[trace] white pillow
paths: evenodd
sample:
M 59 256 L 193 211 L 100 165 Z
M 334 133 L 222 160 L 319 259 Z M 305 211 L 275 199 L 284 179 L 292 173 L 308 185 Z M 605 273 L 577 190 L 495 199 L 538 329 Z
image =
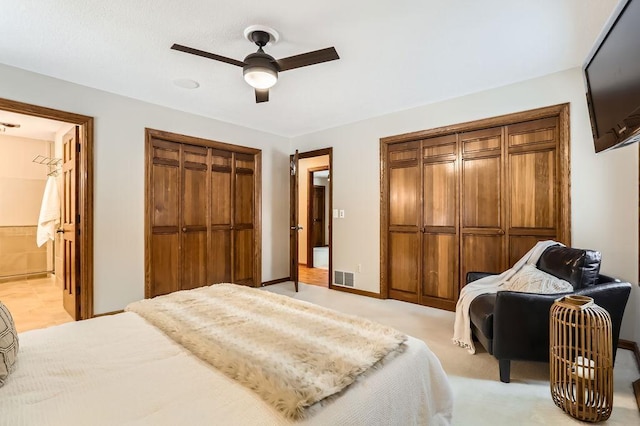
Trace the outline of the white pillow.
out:
M 532 293 L 547 294 L 564 293 L 573 291 L 573 286 L 568 282 L 538 269 L 533 264 L 526 264 L 508 281 L 502 285 L 501 290 Z
M 18 340 L 18 336 L 13 319 L 7 307 L 0 301 L 0 387 L 3 386 L 8 376 L 12 371 L 16 360 L 19 347 Z

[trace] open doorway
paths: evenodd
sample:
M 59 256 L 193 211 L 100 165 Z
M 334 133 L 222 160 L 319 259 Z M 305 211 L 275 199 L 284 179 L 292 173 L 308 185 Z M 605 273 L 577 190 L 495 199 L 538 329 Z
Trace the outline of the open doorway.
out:
M 296 189 L 296 196 L 292 198 L 292 203 L 297 202 L 298 220 L 299 225 L 296 233 L 298 241 L 297 262 L 291 266 L 297 268 L 297 274 L 291 273 L 302 283 L 326 287 L 330 287 L 331 255 L 332 251 L 331 242 L 331 235 L 332 217 L 331 213 L 332 197 L 331 169 L 332 159 L 332 148 L 298 154 L 296 179 L 298 184 L 293 185 Z M 292 211 L 297 206 L 291 205 Z
M 5 150 L 3 157 L 5 174 L 0 175 L 0 229 L 7 237 L 0 248 L 3 252 L 0 264 L 0 298 L 11 311 L 19 331 L 39 328 L 93 316 L 92 202 L 93 118 L 9 100 L 0 99 L 0 122 L 6 124 L 0 127 L 0 142 Z M 13 252 L 5 257 L 7 249 Z

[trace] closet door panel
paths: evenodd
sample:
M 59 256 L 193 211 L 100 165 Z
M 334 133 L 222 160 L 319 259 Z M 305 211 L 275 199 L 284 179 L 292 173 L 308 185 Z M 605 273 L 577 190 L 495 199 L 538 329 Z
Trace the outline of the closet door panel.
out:
M 153 183 L 152 194 L 153 216 L 153 226 L 178 226 L 179 214 L 179 199 L 178 178 L 179 170 L 176 161 L 176 166 L 158 165 L 154 164 L 152 169 Z
M 235 156 L 235 190 L 234 219 L 236 225 L 242 225 L 253 224 L 254 218 L 254 165 L 254 156 L 245 154 L 237 153 Z
M 457 300 L 458 277 L 457 276 L 458 266 L 457 262 L 451 261 L 457 259 L 457 239 L 455 234 L 449 235 L 439 234 L 425 234 L 423 237 L 423 273 L 422 294 L 426 296 L 449 300 L 453 301 Z
M 207 280 L 207 235 L 206 230 L 202 232 L 188 232 L 183 235 L 183 248 L 182 253 L 183 257 L 182 268 L 182 283 L 181 290 L 191 289 L 207 285 L 212 283 Z
M 190 289 L 203 286 L 208 284 L 207 275 L 207 260 L 208 196 L 208 148 L 187 145 L 183 145 L 182 164 L 182 225 L 181 229 L 182 237 L 182 272 L 181 289 Z
M 457 183 L 456 179 L 455 162 L 451 161 L 442 163 L 425 163 L 423 177 L 424 217 L 423 222 L 425 227 L 444 227 L 453 228 L 456 224 L 456 189 Z
M 253 200 L 254 188 L 254 178 L 252 173 L 237 171 L 236 177 L 235 200 L 235 225 L 252 224 L 254 213 L 253 208 L 254 204 Z
M 387 236 L 388 234 L 388 281 L 389 297 L 396 299 L 418 303 L 420 299 L 420 287 L 421 265 L 420 253 L 421 247 L 421 223 L 422 219 L 421 202 L 422 185 L 421 180 L 420 141 L 399 144 L 389 147 L 389 163 L 388 179 L 389 195 Z
M 235 152 L 234 157 L 235 166 L 234 167 L 235 175 L 233 187 L 233 193 L 234 201 L 232 205 L 234 222 L 232 226 L 233 240 L 232 258 L 233 266 L 232 278 L 234 283 L 252 286 L 256 284 L 253 276 L 255 256 L 254 249 L 254 204 L 255 178 L 254 173 L 255 167 L 254 156 Z
M 537 242 L 547 240 L 551 240 L 555 239 L 555 235 L 550 236 L 511 236 L 509 240 L 509 251 L 508 268 L 512 267 L 515 263 L 533 247 Z
M 209 282 L 213 284 L 227 282 L 231 282 L 231 231 L 228 229 L 223 229 L 219 230 L 213 229 L 211 235 L 211 247 L 210 256 L 208 257 L 209 269 Z
M 533 228 L 556 229 L 556 175 L 555 152 L 550 150 L 545 151 L 527 152 L 509 155 L 510 211 L 510 227 L 515 228 Z
M 233 230 L 234 238 L 234 243 L 235 251 L 233 261 L 234 265 L 233 272 L 233 280 L 235 284 L 254 285 L 253 269 L 254 263 L 253 248 L 253 242 L 254 238 L 252 229 Z
M 561 203 L 561 167 L 558 152 L 558 121 L 557 116 L 510 125 L 506 127 L 508 142 L 507 180 L 509 184 L 507 193 L 509 198 L 509 267 L 513 264 L 540 240 L 559 240 L 563 207 Z M 567 211 L 569 206 L 563 206 Z
M 151 260 L 148 268 L 150 297 L 168 293 L 180 289 L 180 277 L 179 273 L 180 265 L 179 251 L 180 243 L 180 145 L 163 141 L 155 140 L 151 145 L 149 150 L 150 178 L 148 201 L 151 211 L 150 237 L 151 241 L 149 256 Z
M 389 213 L 389 225 L 394 226 L 400 226 L 404 225 L 413 226 L 418 226 L 420 215 L 419 211 L 420 207 L 419 203 L 420 189 L 419 183 L 420 171 L 416 165 L 412 165 L 412 167 L 395 167 L 390 170 L 389 175 L 390 200 Z
M 231 215 L 232 209 L 232 198 L 231 194 L 232 186 L 232 153 L 227 151 L 211 149 L 211 182 L 210 186 L 211 214 L 210 222 L 211 226 L 210 253 L 207 260 L 208 264 L 208 278 L 210 283 L 232 282 L 232 246 L 231 237 L 232 219 Z
M 213 149 L 211 155 L 211 225 L 226 225 L 231 226 L 231 206 L 232 202 L 231 195 L 231 152 Z
M 506 126 L 508 135 L 508 144 L 509 148 L 516 148 L 535 149 L 538 147 L 550 146 L 557 147 L 558 137 L 557 131 L 558 123 L 557 117 L 551 117 Z
M 207 161 L 206 148 L 203 152 L 197 156 L 185 150 L 184 155 L 185 159 L 183 167 L 183 224 L 187 226 L 207 226 L 207 220 L 208 207 L 207 198 L 207 168 L 208 170 Z
M 422 157 L 422 195 L 423 199 L 422 220 L 422 255 L 421 298 L 420 303 L 430 306 L 452 309 L 457 301 L 458 279 L 458 204 L 457 139 L 456 134 L 423 140 Z
M 415 302 L 419 302 L 419 290 L 420 282 L 419 278 L 420 264 L 420 234 L 416 233 L 395 232 L 391 232 L 389 236 L 389 286 L 390 296 L 395 299 Z
M 165 234 L 157 232 L 152 235 L 151 240 L 151 266 L 151 284 L 149 297 L 153 297 L 173 292 L 179 290 L 179 275 L 178 271 L 179 259 L 179 237 L 177 231 Z
M 507 269 L 503 258 L 504 248 L 504 239 L 502 235 L 480 235 L 468 234 L 461 237 L 461 255 L 465 262 L 461 264 L 461 273 L 460 275 L 461 287 L 466 286 L 466 277 L 468 271 L 500 273 Z
M 468 228 L 501 228 L 502 224 L 501 217 L 501 194 L 502 190 L 501 167 L 501 157 L 496 157 L 462 160 L 462 196 L 461 205 L 462 211 L 461 226 Z

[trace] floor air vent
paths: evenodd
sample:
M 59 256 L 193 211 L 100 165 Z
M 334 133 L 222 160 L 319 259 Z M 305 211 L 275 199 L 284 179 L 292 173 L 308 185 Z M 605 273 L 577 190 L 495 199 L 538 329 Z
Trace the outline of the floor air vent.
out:
M 353 287 L 354 285 L 354 273 L 349 272 L 345 272 L 344 275 L 344 285 L 346 286 Z
M 336 271 L 334 271 L 334 284 L 347 286 L 352 287 L 354 286 L 354 273 L 350 272 Z

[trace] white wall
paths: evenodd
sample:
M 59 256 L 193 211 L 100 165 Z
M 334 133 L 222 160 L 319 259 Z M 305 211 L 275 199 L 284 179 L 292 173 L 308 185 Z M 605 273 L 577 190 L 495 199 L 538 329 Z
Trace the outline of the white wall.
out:
M 52 141 L 19 137 L 0 134 L 0 226 L 33 226 L 37 224 L 43 194 L 49 170 L 47 166 L 31 162 L 37 155 L 50 156 Z
M 594 151 L 581 71 L 577 68 L 520 83 L 383 116 L 294 138 L 291 142 L 291 150 L 306 151 L 333 146 L 333 208 L 346 210 L 345 219 L 334 219 L 333 238 L 333 269 L 357 271 L 357 264 L 362 264 L 362 272 L 357 274 L 355 288 L 378 293 L 380 280 L 380 183 L 379 138 L 384 137 L 570 102 L 571 144 L 572 246 L 597 249 L 603 253 L 602 272 L 632 282 L 634 289 L 623 321 L 622 338 L 640 341 L 640 293 L 638 286 L 638 144 L 596 155 Z
M 128 302 L 144 298 L 144 131 L 146 127 L 262 149 L 263 181 L 263 252 L 262 281 L 288 277 L 288 185 L 289 167 L 288 142 L 285 138 L 210 119 L 165 108 L 6 66 L 0 65 L 0 97 L 95 117 L 94 212 L 95 227 L 94 238 L 94 305 L 96 314 L 122 309 Z

